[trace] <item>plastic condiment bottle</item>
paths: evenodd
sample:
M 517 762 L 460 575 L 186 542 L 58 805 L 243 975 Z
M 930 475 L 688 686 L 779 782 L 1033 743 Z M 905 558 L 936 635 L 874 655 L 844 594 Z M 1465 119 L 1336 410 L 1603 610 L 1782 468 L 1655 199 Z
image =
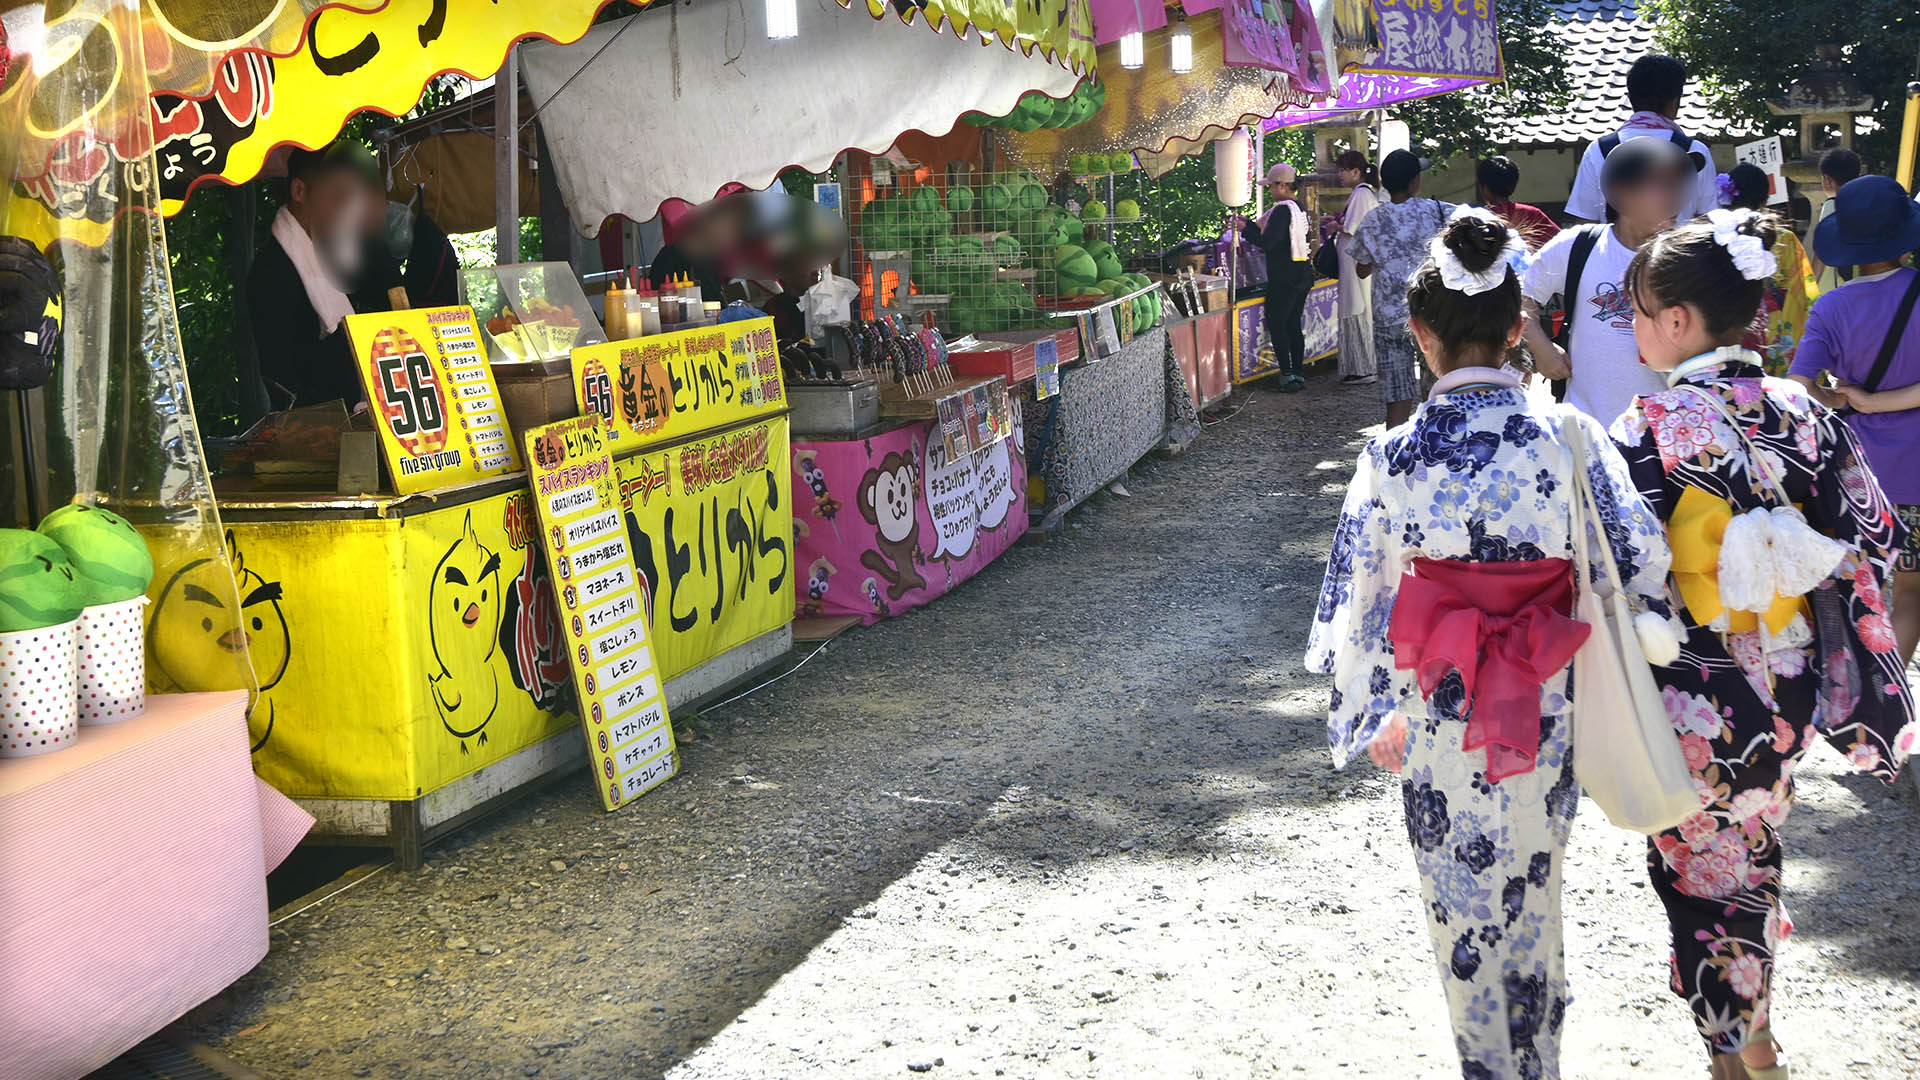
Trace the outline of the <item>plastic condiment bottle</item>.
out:
M 603 321 L 606 334 L 609 340 L 618 340 L 628 337 L 626 294 L 615 281 L 610 281 L 604 296 L 603 311 Z
M 692 322 L 696 320 L 703 298 L 700 288 L 688 275 L 682 273 L 679 284 L 679 293 L 683 301 L 687 306 L 684 317 L 684 321 Z
M 643 336 L 661 333 L 661 315 L 659 294 L 655 290 L 647 289 L 639 292 L 637 296 L 637 315 L 641 324 L 640 332 Z

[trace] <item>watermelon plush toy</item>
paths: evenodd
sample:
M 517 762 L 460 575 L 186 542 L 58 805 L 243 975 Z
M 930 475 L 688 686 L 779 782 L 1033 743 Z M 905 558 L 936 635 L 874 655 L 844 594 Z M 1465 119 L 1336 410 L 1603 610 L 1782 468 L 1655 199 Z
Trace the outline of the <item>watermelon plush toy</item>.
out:
M 37 532 L 62 547 L 78 578 L 85 606 L 119 603 L 145 594 L 155 569 L 145 540 L 125 519 L 107 509 L 77 504 L 62 507 L 45 516 Z
M 1054 254 L 1054 269 L 1060 287 L 1068 289 L 1091 286 L 1098 278 L 1097 267 L 1092 257 L 1081 247 L 1069 244 L 1056 247 Z
M 86 603 L 81 582 L 63 549 L 52 540 L 36 532 L 19 529 L 0 529 L 0 632 L 16 632 L 60 625 L 75 620 Z

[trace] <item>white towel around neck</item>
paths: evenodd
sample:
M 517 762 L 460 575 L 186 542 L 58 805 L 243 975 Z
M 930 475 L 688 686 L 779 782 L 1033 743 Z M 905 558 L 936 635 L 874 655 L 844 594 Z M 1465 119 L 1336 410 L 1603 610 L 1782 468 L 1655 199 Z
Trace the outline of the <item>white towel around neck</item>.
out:
M 270 232 L 287 254 L 303 285 L 306 294 L 320 321 L 320 336 L 324 338 L 338 329 L 344 317 L 355 313 L 348 297 L 335 283 L 322 264 L 310 236 L 284 205 L 276 214 Z

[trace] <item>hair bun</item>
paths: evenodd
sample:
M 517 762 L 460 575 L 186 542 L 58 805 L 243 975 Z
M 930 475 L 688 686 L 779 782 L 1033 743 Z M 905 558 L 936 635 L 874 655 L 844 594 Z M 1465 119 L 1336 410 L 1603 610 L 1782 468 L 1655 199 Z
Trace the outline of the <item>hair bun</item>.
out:
M 1737 229 L 1742 234 L 1757 237 L 1770 251 L 1778 240 L 1780 229 L 1780 221 L 1773 213 L 1757 210 L 1749 210 L 1744 213 L 1744 218 Z
M 1445 245 L 1468 271 L 1476 274 L 1486 271 L 1498 261 L 1507 243 L 1507 229 L 1501 222 L 1477 215 L 1463 215 L 1447 224 L 1442 238 Z

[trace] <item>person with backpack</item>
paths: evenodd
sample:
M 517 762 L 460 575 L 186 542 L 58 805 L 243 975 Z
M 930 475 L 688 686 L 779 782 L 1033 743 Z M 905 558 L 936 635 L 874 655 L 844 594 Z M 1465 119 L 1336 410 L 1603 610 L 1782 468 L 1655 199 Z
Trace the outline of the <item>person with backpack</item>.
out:
M 1891 177 L 1869 174 L 1840 187 L 1833 212 L 1814 230 L 1814 250 L 1828 266 L 1854 266 L 1854 279 L 1815 301 L 1789 374 L 1834 407 L 1851 406 L 1847 419 L 1863 447 L 1868 462 L 1909 531 L 1897 559 L 1893 590 L 1892 619 L 1900 657 L 1910 659 L 1920 638 L 1920 471 L 1914 464 L 1920 457 L 1920 319 L 1916 319 L 1916 304 L 1920 304 L 1920 271 L 1901 267 L 1902 257 L 1920 246 L 1920 208 Z M 1823 375 L 1832 375 L 1839 385 L 1830 391 L 1822 386 Z
M 1420 174 L 1432 164 L 1406 150 L 1394 150 L 1379 165 L 1379 176 L 1389 198 L 1366 214 L 1347 249 L 1355 263 L 1357 276 L 1369 283 L 1373 320 L 1374 353 L 1382 403 L 1386 405 L 1386 424 L 1390 428 L 1407 421 L 1421 395 L 1422 367 L 1419 351 L 1409 327 L 1408 284 L 1429 254 L 1429 243 L 1447 223 L 1455 206 L 1419 196 Z
M 1537 253 L 1524 281 L 1529 317 L 1524 341 L 1538 371 L 1552 379 L 1566 379 L 1565 400 L 1603 424 L 1610 424 L 1638 395 L 1658 392 L 1663 380 L 1642 365 L 1633 330 L 1633 301 L 1624 286 L 1626 270 L 1636 251 L 1651 237 L 1673 224 L 1677 213 L 1690 200 L 1697 164 L 1676 146 L 1664 140 L 1635 139 L 1618 146 L 1605 162 L 1602 179 L 1613 224 L 1584 226 L 1562 232 Z M 1566 310 L 1560 335 L 1551 338 L 1540 322 L 1540 310 L 1557 296 Z
M 1570 216 L 1593 222 L 1607 221 L 1602 165 L 1619 145 L 1649 137 L 1670 143 L 1683 153 L 1697 155 L 1701 170 L 1692 180 L 1689 197 L 1676 211 L 1679 221 L 1708 213 L 1719 206 L 1715 172 L 1706 167 L 1712 160 L 1710 147 L 1680 129 L 1677 122 L 1688 72 L 1682 62 L 1670 56 L 1649 53 L 1638 58 L 1629 69 L 1625 85 L 1633 114 L 1618 130 L 1591 142 L 1583 153 L 1565 211 Z

